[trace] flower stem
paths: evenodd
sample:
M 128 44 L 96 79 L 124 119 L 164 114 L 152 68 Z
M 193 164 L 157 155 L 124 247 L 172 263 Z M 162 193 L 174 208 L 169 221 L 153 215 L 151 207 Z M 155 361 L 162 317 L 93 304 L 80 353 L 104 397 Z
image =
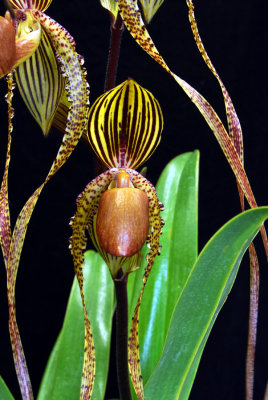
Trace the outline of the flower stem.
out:
M 256 341 L 257 331 L 258 309 L 259 287 L 259 265 L 254 245 L 251 243 L 249 248 L 250 260 L 250 304 L 249 319 L 248 342 L 247 352 L 246 369 L 246 400 L 252 400 L 254 391 L 254 368 Z
M 120 51 L 120 47 L 122 35 L 124 29 L 124 25 L 121 17 L 119 12 L 116 21 L 112 20 L 111 25 L 111 30 L 110 43 L 108 60 L 106 74 L 105 84 L 104 88 L 105 92 L 113 88 L 115 85 L 117 70 Z
M 117 373 L 119 391 L 120 395 L 120 399 L 125 400 L 132 400 L 129 382 L 128 365 L 128 311 L 127 288 L 127 274 L 123 274 L 121 269 L 114 281 L 117 302 L 116 311 L 116 351 Z

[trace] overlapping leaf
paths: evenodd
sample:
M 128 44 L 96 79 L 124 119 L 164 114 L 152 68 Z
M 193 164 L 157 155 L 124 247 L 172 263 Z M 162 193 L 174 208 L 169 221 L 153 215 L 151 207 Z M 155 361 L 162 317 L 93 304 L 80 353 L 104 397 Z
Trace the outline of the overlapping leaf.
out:
M 60 400 L 63 398 L 67 400 L 79 399 L 84 349 L 83 347 L 84 339 L 84 332 L 83 309 L 78 285 L 75 279 L 70 296 L 63 326 L 59 336 L 49 359 L 39 392 L 38 396 L 38 400 Z M 114 289 L 112 280 L 108 269 L 105 263 L 98 254 L 93 251 L 89 251 L 85 253 L 85 264 L 83 268 L 85 300 L 92 324 L 97 362 L 96 367 L 96 377 L 92 397 L 94 399 L 103 399 L 105 392 L 108 372 L 112 319 L 114 308 Z
M 264 221 L 268 218 L 268 207 L 262 207 L 257 209 L 244 212 L 227 223 L 215 234 L 202 251 L 195 264 L 179 298 L 174 311 L 162 355 L 150 379 L 145 387 L 145 400 L 160 400 L 164 398 L 178 400 L 187 400 L 192 386 L 201 355 L 210 332 L 217 316 L 227 297 L 236 277 L 241 260 L 250 243 L 256 235 Z

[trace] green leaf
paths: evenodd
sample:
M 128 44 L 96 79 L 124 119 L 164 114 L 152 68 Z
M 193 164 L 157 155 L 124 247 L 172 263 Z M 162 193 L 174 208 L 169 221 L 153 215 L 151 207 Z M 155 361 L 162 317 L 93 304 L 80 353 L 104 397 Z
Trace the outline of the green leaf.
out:
M 38 400 L 54 400 L 63 399 L 68 400 L 79 399 L 80 386 L 81 382 L 84 348 L 84 331 L 83 312 L 79 289 L 76 278 L 71 292 L 63 327 L 57 340 L 47 365 L 38 396 Z M 104 398 L 108 371 L 110 344 L 111 330 L 114 307 L 114 292 L 113 283 L 107 266 L 98 254 L 92 250 L 85 253 L 84 280 L 84 288 L 86 303 L 93 333 L 97 361 L 96 366 L 96 377 L 93 390 L 92 399 L 99 400 Z
M 2 377 L 0 375 L 0 399 L 3 400 L 14 400 L 14 398 L 6 385 Z
M 261 208 L 248 211 L 239 215 L 223 226 L 207 244 L 199 256 L 188 279 L 175 308 L 162 356 L 145 388 L 145 400 L 168 398 L 170 400 L 183 400 L 188 398 L 203 349 L 214 322 L 232 287 L 243 255 L 268 215 L 268 207 Z
M 156 187 L 158 196 L 163 203 L 165 208 L 161 215 L 165 223 L 160 241 L 162 245 L 161 256 L 156 258 L 143 297 L 141 306 L 139 335 L 140 341 L 140 353 L 142 373 L 145 384 L 153 371 L 161 355 L 173 310 L 190 271 L 197 257 L 197 222 L 198 170 L 199 152 L 182 154 L 171 161 L 163 171 Z M 140 289 L 144 267 L 144 262 L 138 273 L 130 275 L 128 287 L 130 310 L 130 318 L 132 315 Z

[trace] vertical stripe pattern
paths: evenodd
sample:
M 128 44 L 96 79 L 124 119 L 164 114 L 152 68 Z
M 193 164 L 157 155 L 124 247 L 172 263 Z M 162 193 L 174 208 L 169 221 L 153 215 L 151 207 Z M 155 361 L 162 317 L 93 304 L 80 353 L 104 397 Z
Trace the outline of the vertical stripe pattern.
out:
M 9 0 L 15 9 L 35 9 L 43 12 L 48 8 L 51 3 L 52 0 Z
M 48 133 L 61 97 L 64 89 L 65 83 L 64 79 L 61 75 L 57 63 L 50 41 L 45 31 L 42 29 L 42 38 L 39 46 L 35 53 L 28 59 L 17 67 L 15 74 L 16 79 L 20 93 L 31 114 L 40 126 L 45 135 Z
M 156 148 L 160 140 L 163 127 L 163 116 L 158 102 L 150 92 L 140 86 L 134 81 L 130 79 L 99 97 L 90 109 L 88 129 L 90 143 L 94 151 L 101 160 L 110 168 L 130 168 L 135 169 L 149 158 Z

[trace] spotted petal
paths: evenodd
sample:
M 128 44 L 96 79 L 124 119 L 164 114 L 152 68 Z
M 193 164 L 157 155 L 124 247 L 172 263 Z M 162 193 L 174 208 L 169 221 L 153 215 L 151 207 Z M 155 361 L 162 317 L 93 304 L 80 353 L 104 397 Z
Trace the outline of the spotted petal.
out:
M 150 92 L 140 86 L 134 81 L 130 79 L 99 97 L 90 109 L 89 118 L 89 140 L 92 147 L 99 158 L 110 168 L 116 167 L 121 168 L 130 168 L 135 169 L 149 158 L 157 146 L 160 140 L 163 127 L 163 116 L 158 102 Z
M 52 1 L 53 0 L 9 0 L 12 5 L 15 9 L 35 9 L 40 11 L 44 11 L 48 8 Z
M 81 400 L 86 400 L 90 398 L 92 393 L 95 375 L 95 356 L 93 340 L 91 330 L 90 323 L 85 304 L 83 289 L 83 275 L 84 253 L 86 243 L 85 230 L 92 222 L 94 214 L 96 211 L 100 197 L 103 192 L 112 180 L 113 174 L 111 171 L 107 171 L 90 182 L 79 196 L 77 200 L 77 211 L 71 222 L 72 232 L 72 236 L 70 240 L 70 248 L 73 258 L 75 268 L 75 272 L 78 280 L 84 312 L 85 324 L 85 340 L 84 359 L 82 383 L 80 397 Z
M 26 203 L 20 213 L 15 225 L 9 248 L 7 263 L 7 283 L 9 310 L 9 325 L 12 347 L 16 369 L 23 399 L 33 399 L 32 391 L 16 320 L 15 303 L 15 286 L 20 257 L 29 221 L 38 199 L 44 186 L 66 161 L 72 152 L 83 132 L 87 121 L 88 101 L 88 94 L 87 83 L 85 79 L 85 74 L 81 67 L 81 58 L 75 51 L 74 41 L 68 32 L 53 20 L 38 11 L 35 11 L 35 18 L 42 22 L 44 28 L 58 56 L 68 84 L 68 98 L 70 106 L 65 133 L 62 143 L 55 160 L 45 180 L 36 190 Z M 5 189 L 0 193 L 3 194 L 4 203 L 8 204 L 7 193 Z M 11 118 L 9 124 L 9 133 L 12 129 Z M 8 216 L 6 212 L 4 218 L 4 222 L 7 221 Z M 5 241 L 1 240 L 1 246 L 6 246 Z M 2 252 L 5 254 L 5 247 Z
M 136 171 L 132 171 L 132 182 L 135 187 L 144 191 L 147 195 L 149 199 L 149 214 L 150 232 L 147 243 L 150 250 L 146 257 L 147 264 L 143 278 L 143 284 L 134 313 L 131 324 L 129 340 L 128 346 L 129 366 L 130 373 L 134 388 L 139 399 L 140 400 L 144 400 L 142 377 L 141 372 L 139 352 L 139 339 L 138 335 L 140 306 L 145 287 L 156 256 L 160 254 L 160 246 L 159 241 L 161 233 L 161 229 L 163 225 L 163 221 L 160 216 L 160 213 L 164 206 L 159 201 L 154 187 L 147 179 L 143 177 Z
M 233 171 L 238 183 L 246 198 L 251 208 L 257 207 L 257 204 L 241 160 L 232 139 L 227 132 L 222 122 L 211 105 L 206 100 L 201 94 L 173 72 L 170 69 L 160 54 L 150 36 L 144 24 L 137 4 L 137 0 L 118 0 L 119 11 L 126 26 L 137 43 L 174 78 L 187 95 L 196 106 L 213 132 L 221 147 L 225 156 Z M 264 227 L 262 227 L 261 232 L 267 257 L 268 259 L 268 241 Z
M 42 38 L 39 46 L 35 53 L 16 69 L 15 75 L 18 86 L 22 97 L 29 110 L 34 118 L 40 126 L 44 134 L 46 135 L 50 128 L 61 97 L 65 86 L 65 81 L 62 75 L 49 39 L 44 29 L 42 33 Z

